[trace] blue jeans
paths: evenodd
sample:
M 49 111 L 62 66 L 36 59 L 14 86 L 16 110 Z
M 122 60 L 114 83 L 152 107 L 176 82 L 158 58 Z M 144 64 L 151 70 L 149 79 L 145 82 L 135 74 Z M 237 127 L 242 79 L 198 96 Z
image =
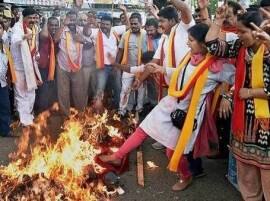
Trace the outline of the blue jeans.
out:
M 97 72 L 97 94 L 95 95 L 99 95 L 104 93 L 105 89 L 106 89 L 113 93 L 112 94 L 113 101 L 112 104 L 115 109 L 118 109 L 119 104 L 120 100 L 121 84 L 121 71 L 115 68 L 110 65 L 104 65 L 106 66 L 102 69 L 98 69 Z
M 8 88 L 6 85 L 6 87 L 2 87 L 0 86 L 0 122 L 0 136 L 8 136 L 9 132 L 10 132 L 11 114 L 10 104 Z

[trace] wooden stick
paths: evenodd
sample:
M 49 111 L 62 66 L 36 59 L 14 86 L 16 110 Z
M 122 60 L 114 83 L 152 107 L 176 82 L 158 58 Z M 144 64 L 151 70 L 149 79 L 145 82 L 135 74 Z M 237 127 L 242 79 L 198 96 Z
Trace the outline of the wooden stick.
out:
M 137 151 L 137 176 L 138 184 L 143 187 L 144 187 L 144 175 L 143 160 L 143 156 L 142 147 L 140 146 Z

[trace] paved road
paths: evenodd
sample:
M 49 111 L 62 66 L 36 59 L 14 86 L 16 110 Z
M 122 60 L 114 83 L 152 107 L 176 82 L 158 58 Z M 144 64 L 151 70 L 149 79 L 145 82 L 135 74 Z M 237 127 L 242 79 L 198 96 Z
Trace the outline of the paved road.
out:
M 177 181 L 175 175 L 167 170 L 166 171 L 167 161 L 164 151 L 156 151 L 150 148 L 150 143 L 153 142 L 149 140 L 143 145 L 144 157 L 144 161 L 152 161 L 159 167 L 155 169 L 149 169 L 145 164 L 145 187 L 143 188 L 137 185 L 136 168 L 136 162 L 135 153 L 132 153 L 130 159 L 130 171 L 121 176 L 121 183 L 126 193 L 118 198 L 116 200 L 123 201 L 177 201 L 175 200 L 184 201 L 237 201 L 241 200 L 238 192 L 229 183 L 225 177 L 227 166 L 227 162 L 224 160 L 212 160 L 204 159 L 204 165 L 207 176 L 196 180 L 194 182 L 186 191 L 174 193 L 170 190 L 171 186 Z M 0 138 L 0 164 L 8 164 L 8 153 L 15 149 L 14 138 Z
M 137 185 L 136 168 L 136 160 L 134 151 L 131 155 L 130 160 L 130 171 L 121 176 L 121 183 L 125 191 L 125 194 L 115 199 L 121 201 L 174 201 L 178 200 L 181 201 L 241 201 L 240 194 L 229 183 L 225 177 L 227 170 L 227 164 L 226 160 L 214 160 L 204 159 L 204 167 L 207 174 L 205 177 L 195 180 L 191 186 L 185 191 L 176 193 L 171 191 L 171 187 L 177 180 L 175 175 L 169 172 L 166 168 L 168 162 L 166 157 L 164 151 L 157 151 L 152 149 L 150 145 L 153 140 L 149 140 L 143 145 L 144 156 L 144 161 L 152 161 L 159 167 L 155 169 L 149 169 L 145 163 L 145 187 L 143 188 Z M 14 141 L 17 138 L 0 138 L 0 164 L 8 164 L 8 154 L 16 148 Z

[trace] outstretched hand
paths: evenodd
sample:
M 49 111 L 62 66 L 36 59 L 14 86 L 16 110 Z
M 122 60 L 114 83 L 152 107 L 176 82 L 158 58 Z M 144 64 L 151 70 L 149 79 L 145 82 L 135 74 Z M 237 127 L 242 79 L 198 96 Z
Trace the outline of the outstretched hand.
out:
M 198 0 L 198 5 L 200 9 L 206 9 L 209 5 L 209 0 Z
M 159 64 L 153 63 L 148 63 L 146 66 L 147 71 L 149 71 L 151 73 L 164 73 L 164 68 L 163 67 L 158 65 Z

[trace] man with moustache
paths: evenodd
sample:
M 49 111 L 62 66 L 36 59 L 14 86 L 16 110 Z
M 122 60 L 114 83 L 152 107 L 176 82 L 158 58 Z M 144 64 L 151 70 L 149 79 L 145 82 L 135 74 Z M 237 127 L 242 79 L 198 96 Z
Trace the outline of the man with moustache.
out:
M 70 98 L 74 99 L 73 100 L 74 106 L 79 111 L 83 110 L 85 101 L 84 96 L 84 92 L 83 88 L 84 84 L 83 72 L 81 68 L 82 55 L 83 45 L 89 42 L 87 37 L 83 35 L 82 27 L 77 26 L 77 13 L 73 11 L 69 11 L 66 16 L 64 23 L 57 33 L 55 38 L 56 42 L 59 42 L 59 50 L 57 56 L 58 65 L 57 68 L 57 84 L 58 100 L 61 113 L 66 116 L 69 116 L 70 112 L 70 106 L 71 102 Z
M 175 6 L 168 6 L 160 10 L 158 14 L 159 19 L 159 26 L 163 29 L 163 34 L 160 40 L 159 39 L 159 44 L 155 54 L 152 62 L 159 64 L 164 66 L 177 67 L 180 61 L 185 55 L 189 50 L 187 45 L 188 37 L 187 29 L 195 24 L 195 23 L 192 17 L 192 13 L 190 9 L 186 3 L 182 1 L 178 0 L 172 0 L 171 3 Z M 158 93 L 158 99 L 162 99 L 163 95 L 167 93 L 167 89 L 162 87 L 164 84 L 164 79 L 158 79 L 157 81 L 159 86 Z M 145 79 L 149 76 L 149 72 L 145 71 L 142 76 L 139 77 L 139 79 L 136 79 L 133 85 L 134 88 L 138 88 Z M 161 144 L 157 142 L 152 145 L 154 149 L 162 149 L 164 148 Z M 182 12 L 181 13 L 181 20 L 179 23 L 179 15 L 178 11 Z M 172 42 L 169 41 L 170 38 L 172 38 Z M 174 44 L 170 47 L 169 44 Z
M 126 26 L 118 26 L 112 27 L 112 17 L 107 15 L 103 15 L 101 19 L 100 29 L 92 29 L 91 37 L 92 37 L 96 44 L 96 56 L 97 78 L 97 84 L 96 99 L 95 103 L 99 103 L 102 102 L 105 90 L 106 89 L 110 90 L 108 91 L 113 94 L 112 99 L 113 97 L 111 105 L 115 109 L 117 109 L 119 104 L 119 98 L 121 87 L 121 72 L 117 69 L 113 67 L 111 62 L 108 57 L 108 53 L 115 57 L 117 52 L 119 39 L 119 35 L 122 35 L 126 30 Z
M 145 46 L 146 40 L 146 32 L 141 28 L 142 24 L 142 19 L 140 13 L 132 13 L 129 19 L 130 25 L 130 30 L 123 34 L 121 40 L 119 44 L 119 50 L 117 54 L 116 63 L 124 65 L 137 66 L 141 65 L 141 55 L 147 51 Z M 125 116 L 128 111 L 132 111 L 135 103 L 134 96 L 134 91 L 131 90 L 132 84 L 135 78 L 134 74 L 123 72 L 122 77 L 122 87 L 120 96 L 119 111 L 119 115 Z M 142 85 L 138 88 L 138 92 L 136 110 L 137 112 L 141 112 L 143 109 L 143 104 L 145 92 L 145 87 Z M 129 95 L 132 94 L 132 96 Z M 135 75 L 138 76 L 140 75 Z
M 55 76 L 55 63 L 56 65 L 55 57 L 56 51 L 55 46 L 54 37 L 56 33 L 59 28 L 59 20 L 55 17 L 50 17 L 46 23 L 47 18 L 44 25 L 39 35 L 39 51 L 40 57 L 38 66 L 40 71 L 43 82 L 42 86 L 39 86 L 36 92 L 35 108 L 34 109 L 36 114 L 44 111 L 51 107 L 53 103 L 57 101 L 57 96 Z
M 151 51 L 155 52 L 157 50 L 159 42 L 160 39 L 162 34 L 158 33 L 158 20 L 153 18 L 151 18 L 147 20 L 145 24 L 145 28 L 147 35 L 147 39 L 145 44 L 147 51 Z M 157 93 L 157 89 L 156 84 L 154 79 L 150 76 L 147 80 L 146 82 L 147 100 L 146 102 L 150 104 L 151 107 L 154 107 L 157 103 L 157 97 L 158 97 Z
M 42 84 L 42 80 L 37 65 L 37 60 L 38 50 L 35 45 L 36 34 L 34 36 L 31 30 L 34 25 L 34 19 L 36 12 L 33 8 L 27 8 L 22 11 L 23 17 L 23 21 L 19 21 L 14 25 L 13 29 L 13 33 L 11 39 L 11 53 L 13 58 L 16 77 L 17 79 L 15 85 L 15 97 L 17 110 L 19 114 L 20 121 L 23 126 L 28 126 L 32 124 L 34 118 L 32 114 L 35 98 L 35 89 L 37 88 L 38 84 Z

